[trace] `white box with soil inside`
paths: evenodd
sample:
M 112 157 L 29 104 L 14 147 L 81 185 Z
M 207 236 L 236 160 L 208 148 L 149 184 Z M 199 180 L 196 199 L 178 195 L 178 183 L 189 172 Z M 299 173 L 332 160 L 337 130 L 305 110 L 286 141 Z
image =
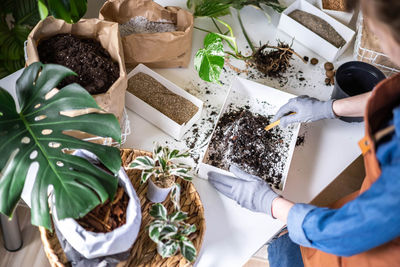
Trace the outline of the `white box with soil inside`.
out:
M 282 105 L 295 96 L 245 79 L 236 78 L 227 97 L 212 135 L 209 145 L 202 161 L 197 168 L 199 177 L 206 179 L 210 170 L 230 175 L 229 165 L 234 164 L 247 172 L 260 177 L 279 190 L 283 191 L 300 126 L 298 123 L 287 128 L 276 127 L 267 132 L 263 129 L 272 121 L 272 117 Z
M 126 106 L 130 109 L 174 138 L 180 140 L 187 130 L 191 128 L 196 121 L 200 118 L 203 106 L 203 102 L 163 77 L 142 64 L 140 64 L 128 74 L 128 88 L 126 94 Z
M 336 60 L 349 46 L 355 34 L 355 32 L 338 21 L 326 14 L 322 11 L 311 4 L 304 0 L 297 0 L 282 13 L 278 27 L 278 29 L 286 33 L 297 41 L 327 60 L 332 61 Z

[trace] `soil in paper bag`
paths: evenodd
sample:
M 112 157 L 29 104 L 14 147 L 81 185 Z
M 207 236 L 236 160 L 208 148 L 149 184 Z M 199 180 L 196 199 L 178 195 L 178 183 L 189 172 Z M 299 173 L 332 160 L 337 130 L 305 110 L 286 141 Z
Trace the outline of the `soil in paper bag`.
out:
M 89 93 L 93 95 L 105 93 L 118 78 L 120 73 L 118 63 L 114 62 L 109 54 L 101 45 L 97 40 L 88 38 L 82 38 L 69 34 L 58 34 L 40 42 L 38 46 L 38 50 L 40 61 L 46 64 L 50 63 L 59 64 L 69 68 L 78 74 L 78 76 L 70 76 L 65 78 L 59 85 L 59 89 L 71 83 L 77 83 L 86 89 Z

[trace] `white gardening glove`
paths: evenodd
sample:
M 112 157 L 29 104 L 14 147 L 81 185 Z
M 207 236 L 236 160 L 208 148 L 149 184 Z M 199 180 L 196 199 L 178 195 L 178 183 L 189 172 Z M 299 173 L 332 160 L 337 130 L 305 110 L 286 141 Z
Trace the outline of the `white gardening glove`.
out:
M 333 111 L 332 106 L 334 100 L 322 101 L 318 100 L 318 99 L 303 95 L 295 98 L 290 99 L 287 104 L 283 105 L 278 111 L 274 117 L 273 121 L 280 119 L 280 124 L 282 127 L 286 127 L 291 124 L 296 123 L 317 121 L 323 119 L 332 119 L 337 117 Z M 292 115 L 286 115 L 291 113 L 294 112 L 296 113 Z
M 247 173 L 235 166 L 231 166 L 230 170 L 237 178 L 214 172 L 208 172 L 208 179 L 213 186 L 220 192 L 226 196 L 236 201 L 241 206 L 253 211 L 258 212 L 266 213 L 272 216 L 271 211 L 273 200 L 280 196 L 275 193 L 265 181 L 258 177 Z

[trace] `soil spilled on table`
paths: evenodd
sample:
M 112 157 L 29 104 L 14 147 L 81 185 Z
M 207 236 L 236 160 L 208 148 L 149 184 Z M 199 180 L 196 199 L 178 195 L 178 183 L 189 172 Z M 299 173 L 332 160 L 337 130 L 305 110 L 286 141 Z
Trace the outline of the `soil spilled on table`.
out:
M 85 230 L 97 233 L 105 233 L 110 232 L 126 223 L 126 212 L 129 200 L 129 196 L 125 192 L 123 188 L 119 186 L 117 190 L 116 195 L 111 203 L 109 199 L 103 204 L 99 205 L 90 212 L 83 217 L 77 220 L 77 221 Z
M 198 107 L 185 98 L 172 92 L 152 77 L 143 73 L 137 73 L 128 80 L 128 91 L 173 120 L 180 125 L 186 123 L 195 115 L 198 110 Z
M 224 113 L 220 119 L 209 145 L 207 163 L 216 167 L 227 170 L 232 163 L 249 173 L 260 177 L 279 189 L 282 178 L 283 168 L 282 162 L 285 162 L 287 156 L 285 152 L 288 148 L 288 144 L 284 143 L 283 132 L 277 127 L 269 131 L 264 130 L 265 126 L 271 122 L 272 116 L 263 116 L 259 114 L 255 114 L 244 108 L 241 108 Z
M 40 61 L 45 64 L 51 63 L 55 64 L 59 64 L 69 68 L 78 74 L 78 76 L 69 76 L 63 79 L 59 86 L 61 88 L 72 83 L 78 83 L 88 91 L 91 95 L 105 93 L 119 77 L 119 68 L 118 63 L 114 62 L 109 54 L 96 39 L 82 38 L 69 34 L 58 34 L 40 42 L 38 46 L 38 50 Z

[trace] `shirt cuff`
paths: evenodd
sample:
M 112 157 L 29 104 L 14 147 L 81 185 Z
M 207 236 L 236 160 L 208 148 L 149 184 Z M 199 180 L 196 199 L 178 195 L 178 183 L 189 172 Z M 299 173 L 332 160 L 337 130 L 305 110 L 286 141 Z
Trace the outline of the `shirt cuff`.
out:
M 311 243 L 307 238 L 303 228 L 303 223 L 305 218 L 309 212 L 318 207 L 306 204 L 295 204 L 290 210 L 288 216 L 287 222 L 287 226 L 289 234 L 289 236 L 293 242 L 303 246 L 309 247 L 312 245 Z

